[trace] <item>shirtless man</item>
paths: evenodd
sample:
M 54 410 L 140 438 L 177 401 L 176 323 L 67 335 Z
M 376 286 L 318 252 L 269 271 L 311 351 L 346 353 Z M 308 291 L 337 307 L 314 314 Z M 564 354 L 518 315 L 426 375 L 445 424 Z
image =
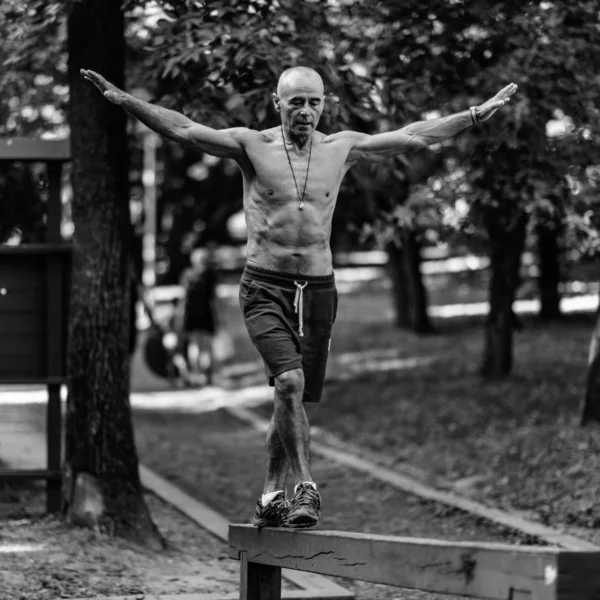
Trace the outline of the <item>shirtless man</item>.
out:
M 334 280 L 330 242 L 332 217 L 342 179 L 352 166 L 362 161 L 378 160 L 438 143 L 490 117 L 510 99 L 518 87 L 511 83 L 482 105 L 445 117 L 417 122 L 397 130 L 372 135 L 349 131 L 327 135 L 315 130 L 325 106 L 324 87 L 319 73 L 308 67 L 294 67 L 283 72 L 273 97 L 274 106 L 281 118 L 281 125 L 261 132 L 241 127 L 218 130 L 196 123 L 176 112 L 149 104 L 120 90 L 93 71 L 81 70 L 82 75 L 99 89 L 106 99 L 120 106 L 159 134 L 194 149 L 214 156 L 235 159 L 243 175 L 243 201 L 248 232 L 247 260 L 240 286 L 240 303 L 248 333 L 263 359 L 270 384 L 274 387 L 274 410 L 266 441 L 266 475 L 262 497 L 258 500 L 253 520 L 255 526 L 313 527 L 317 524 L 320 514 L 320 496 L 310 470 L 309 425 L 303 402 L 318 402 L 321 397 L 330 343 L 330 337 L 337 310 L 337 293 Z M 290 466 L 296 480 L 291 502 L 285 494 L 286 477 Z

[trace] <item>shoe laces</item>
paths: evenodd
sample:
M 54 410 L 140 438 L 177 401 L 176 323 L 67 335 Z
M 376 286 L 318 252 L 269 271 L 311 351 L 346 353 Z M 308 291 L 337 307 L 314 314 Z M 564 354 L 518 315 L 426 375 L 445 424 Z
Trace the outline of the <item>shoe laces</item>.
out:
M 268 504 L 273 505 L 279 508 L 285 508 L 289 505 L 289 501 L 284 495 L 280 495 L 274 499 Z
M 318 504 L 320 501 L 318 492 L 311 486 L 300 486 L 294 496 L 292 501 L 296 504 L 301 506 L 305 505 Z

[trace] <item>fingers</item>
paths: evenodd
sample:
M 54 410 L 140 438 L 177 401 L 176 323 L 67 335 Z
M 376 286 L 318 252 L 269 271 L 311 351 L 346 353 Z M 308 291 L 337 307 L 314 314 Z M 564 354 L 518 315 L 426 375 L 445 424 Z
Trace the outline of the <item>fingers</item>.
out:
M 496 97 L 500 99 L 506 99 L 513 95 L 516 91 L 518 87 L 515 83 L 510 83 L 497 94 Z
M 100 89 L 102 90 L 106 88 L 106 81 L 102 76 L 95 72 L 90 70 L 82 69 L 81 68 L 80 72 L 83 77 L 87 80 L 94 84 Z

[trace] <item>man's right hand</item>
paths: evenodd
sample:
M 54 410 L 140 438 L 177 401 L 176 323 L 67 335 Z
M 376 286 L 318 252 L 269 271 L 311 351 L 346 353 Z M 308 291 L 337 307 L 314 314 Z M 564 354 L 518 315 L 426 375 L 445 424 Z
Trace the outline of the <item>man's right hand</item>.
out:
M 81 69 L 80 72 L 83 77 L 95 85 L 107 100 L 117 105 L 122 105 L 127 94 L 117 87 L 109 82 L 99 74 L 91 70 Z

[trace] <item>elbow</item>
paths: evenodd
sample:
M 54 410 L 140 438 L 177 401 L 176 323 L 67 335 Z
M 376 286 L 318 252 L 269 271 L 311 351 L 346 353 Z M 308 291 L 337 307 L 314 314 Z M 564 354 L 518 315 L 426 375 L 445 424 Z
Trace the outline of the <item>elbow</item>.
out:
M 437 140 L 432 139 L 419 135 L 412 135 L 410 141 L 410 150 L 415 151 L 425 149 L 436 142 Z

